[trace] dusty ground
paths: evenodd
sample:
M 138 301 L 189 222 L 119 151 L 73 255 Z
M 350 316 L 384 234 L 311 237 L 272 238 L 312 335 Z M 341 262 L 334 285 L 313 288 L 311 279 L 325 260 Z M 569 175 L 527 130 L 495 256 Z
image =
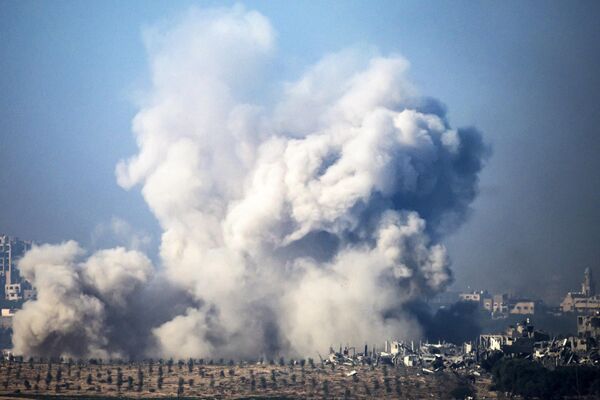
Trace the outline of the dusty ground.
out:
M 178 397 L 192 397 L 221 399 L 230 398 L 236 399 L 269 397 L 288 398 L 340 398 L 365 399 L 369 398 L 406 399 L 452 399 L 451 391 L 459 386 L 472 388 L 476 393 L 476 398 L 496 398 L 495 394 L 489 391 L 489 379 L 479 378 L 473 383 L 451 371 L 424 375 L 420 368 L 359 366 L 355 367 L 345 366 L 297 365 L 207 365 L 176 363 L 169 367 L 166 363 L 161 366 L 157 363 L 111 365 L 52 363 L 5 363 L 0 366 L 0 399 L 15 395 L 23 398 L 56 397 L 116 397 L 141 398 Z M 353 369 L 357 372 L 355 376 L 347 376 Z M 123 380 L 119 386 L 119 372 Z M 162 368 L 162 386 L 160 375 Z

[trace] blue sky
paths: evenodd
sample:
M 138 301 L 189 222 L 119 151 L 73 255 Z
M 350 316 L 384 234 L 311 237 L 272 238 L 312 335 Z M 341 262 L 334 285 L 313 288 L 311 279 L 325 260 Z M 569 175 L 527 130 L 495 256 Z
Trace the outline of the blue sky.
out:
M 595 2 L 366 2 L 243 2 L 248 9 L 255 9 L 269 18 L 277 33 L 278 63 L 273 72 L 291 79 L 326 53 L 352 46 L 375 46 L 382 54 L 400 53 L 411 62 L 410 76 L 422 93 L 439 99 L 447 105 L 452 126 L 477 126 L 495 151 L 481 177 L 481 192 L 469 221 L 446 242 L 454 262 L 457 285 L 526 292 L 528 286 L 521 278 L 540 278 L 536 293 L 549 298 L 577 285 L 584 267 L 591 267 L 600 277 L 600 210 L 600 139 L 597 134 L 600 120 L 600 5 Z M 207 7 L 217 3 L 182 1 L 103 1 L 83 2 L 1 1 L 0 6 L 0 180 L 0 230 L 24 238 L 53 243 L 72 238 L 90 246 L 94 230 L 115 216 L 154 236 L 153 247 L 158 245 L 159 228 L 137 189 L 125 191 L 116 184 L 114 168 L 118 160 L 135 153 L 135 142 L 129 125 L 136 111 L 135 96 L 148 86 L 148 65 L 142 38 L 142 29 L 183 14 L 190 6 Z

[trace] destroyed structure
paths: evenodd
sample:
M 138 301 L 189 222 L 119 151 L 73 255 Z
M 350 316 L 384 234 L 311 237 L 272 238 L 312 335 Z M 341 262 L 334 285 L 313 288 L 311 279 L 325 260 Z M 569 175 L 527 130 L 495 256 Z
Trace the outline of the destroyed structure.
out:
M 580 316 L 577 321 L 578 336 L 563 336 L 551 337 L 542 331 L 536 330 L 531 320 L 527 318 L 514 326 L 510 326 L 502 333 L 480 335 L 475 342 L 467 342 L 461 345 L 442 342 L 436 343 L 420 342 L 386 341 L 382 349 L 365 345 L 363 352 L 357 352 L 355 347 L 341 346 L 337 352 L 332 346 L 327 358 L 321 358 L 322 364 L 346 365 L 346 366 L 390 364 L 389 365 L 420 368 L 423 374 L 432 374 L 447 369 L 462 371 L 465 375 L 478 376 L 482 373 L 481 364 L 487 359 L 501 354 L 505 357 L 530 359 L 537 361 L 548 367 L 575 365 L 600 365 L 599 345 L 600 341 L 600 313 L 594 315 Z
M 503 334 L 486 334 L 480 335 L 479 341 L 480 347 L 483 351 L 501 351 L 505 353 L 519 355 L 523 354 L 528 355 L 533 353 L 536 343 L 549 340 L 549 336 L 542 332 L 535 330 L 529 319 L 527 319 L 514 326 L 509 326 Z
M 515 327 L 509 326 L 504 334 L 480 335 L 479 342 L 479 359 L 484 359 L 495 352 L 502 352 L 506 356 L 525 358 L 538 361 L 547 366 L 572 365 L 600 365 L 599 345 L 600 341 L 600 314 L 587 316 L 579 316 L 577 322 L 578 336 L 559 336 L 550 338 L 546 333 L 536 330 L 529 319 L 520 323 Z
M 449 368 L 455 370 L 464 370 L 476 368 L 476 360 L 477 354 L 475 347 L 471 342 L 463 345 L 457 345 L 449 343 L 431 343 L 423 342 L 417 343 L 394 340 L 385 342 L 383 349 L 379 350 L 375 346 L 370 349 L 365 345 L 363 352 L 358 353 L 354 347 L 340 347 L 338 352 L 331 348 L 329 356 L 325 359 L 321 359 L 322 363 L 338 365 L 352 366 L 368 364 L 376 365 L 385 364 L 397 366 L 402 365 L 408 367 L 419 367 L 426 374 L 431 374 Z
M 600 312 L 598 312 L 593 315 L 589 315 L 585 316 L 583 315 L 578 316 L 577 321 L 577 330 L 579 338 L 591 338 L 600 341 Z

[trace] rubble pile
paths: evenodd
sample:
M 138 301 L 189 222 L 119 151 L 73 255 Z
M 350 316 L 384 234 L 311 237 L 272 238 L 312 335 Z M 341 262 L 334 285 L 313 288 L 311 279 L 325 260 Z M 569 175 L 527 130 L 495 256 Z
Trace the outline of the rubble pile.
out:
M 398 340 L 386 341 L 383 348 L 365 346 L 363 352 L 357 352 L 355 347 L 340 346 L 337 351 L 331 346 L 327 358 L 320 357 L 323 365 L 342 365 L 350 367 L 361 365 L 388 365 L 420 368 L 422 374 L 432 374 L 445 370 L 462 371 L 464 375 L 477 377 L 484 373 L 482 365 L 488 359 L 500 357 L 519 358 L 537 361 L 548 368 L 572 365 L 600 365 L 600 314 L 588 316 L 579 316 L 578 321 L 578 336 L 560 336 L 551 338 L 548 334 L 535 329 L 529 318 L 513 326 L 509 326 L 504 333 L 494 334 L 482 334 L 474 342 L 467 342 L 460 345 L 443 342 L 434 343 L 422 342 L 417 344 Z
M 600 341 L 598 326 L 600 328 L 600 315 L 578 316 L 578 336 L 560 336 L 550 339 L 549 335 L 535 329 L 529 318 L 515 326 L 509 326 L 504 334 L 484 335 L 480 336 L 478 348 L 479 359 L 484 359 L 499 351 L 506 356 L 535 360 L 547 367 L 553 367 L 571 365 L 600 365 L 599 345 Z
M 324 365 L 343 365 L 347 366 L 368 365 L 386 365 L 412 367 L 419 367 L 424 374 L 432 374 L 446 369 L 457 370 L 468 370 L 471 374 L 473 369 L 478 369 L 476 347 L 471 343 L 466 343 L 462 345 L 458 345 L 443 342 L 435 343 L 422 342 L 417 345 L 413 342 L 409 343 L 395 340 L 385 343 L 383 350 L 379 350 L 374 346 L 370 351 L 366 344 L 363 352 L 357 353 L 355 348 L 347 346 L 336 351 L 332 347 L 327 358 L 321 360 Z

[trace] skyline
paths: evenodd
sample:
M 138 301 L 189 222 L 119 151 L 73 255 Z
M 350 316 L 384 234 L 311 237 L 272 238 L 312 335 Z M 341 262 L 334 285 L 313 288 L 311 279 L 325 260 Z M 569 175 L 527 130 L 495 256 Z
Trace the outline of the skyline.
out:
M 453 127 L 476 126 L 494 151 L 480 177 L 480 192 L 468 221 L 445 239 L 457 284 L 486 287 L 492 290 L 520 289 L 536 278 L 541 282 L 534 288 L 544 299 L 577 288 L 580 275 L 589 266 L 598 276 L 599 198 L 599 141 L 595 126 L 598 121 L 598 78 L 600 29 L 595 24 L 599 6 L 583 2 L 569 7 L 556 3 L 527 3 L 516 16 L 511 5 L 457 3 L 428 5 L 381 3 L 372 8 L 365 3 L 333 3 L 329 9 L 307 4 L 294 12 L 284 6 L 249 3 L 245 6 L 263 13 L 277 29 L 277 60 L 269 71 L 280 80 L 294 80 L 324 54 L 350 48 L 373 48 L 381 55 L 400 54 L 411 64 L 408 74 L 421 94 L 439 99 L 447 106 L 449 121 Z M 111 3 L 93 3 L 91 7 L 70 3 L 7 3 L 0 4 L 0 49 L 1 87 L 5 95 L 0 106 L 2 141 L 0 183 L 9 189 L 2 197 L 0 226 L 10 234 L 40 242 L 58 243 L 73 238 L 92 250 L 124 240 L 106 237 L 115 220 L 129 239 L 133 231 L 156 264 L 160 229 L 136 188 L 126 191 L 117 185 L 114 169 L 118 161 L 136 152 L 130 125 L 141 95 L 148 87 L 148 69 L 142 31 L 186 12 L 190 4 L 158 2 L 149 7 L 135 2 L 117 8 Z M 202 9 L 207 3 L 194 3 Z

